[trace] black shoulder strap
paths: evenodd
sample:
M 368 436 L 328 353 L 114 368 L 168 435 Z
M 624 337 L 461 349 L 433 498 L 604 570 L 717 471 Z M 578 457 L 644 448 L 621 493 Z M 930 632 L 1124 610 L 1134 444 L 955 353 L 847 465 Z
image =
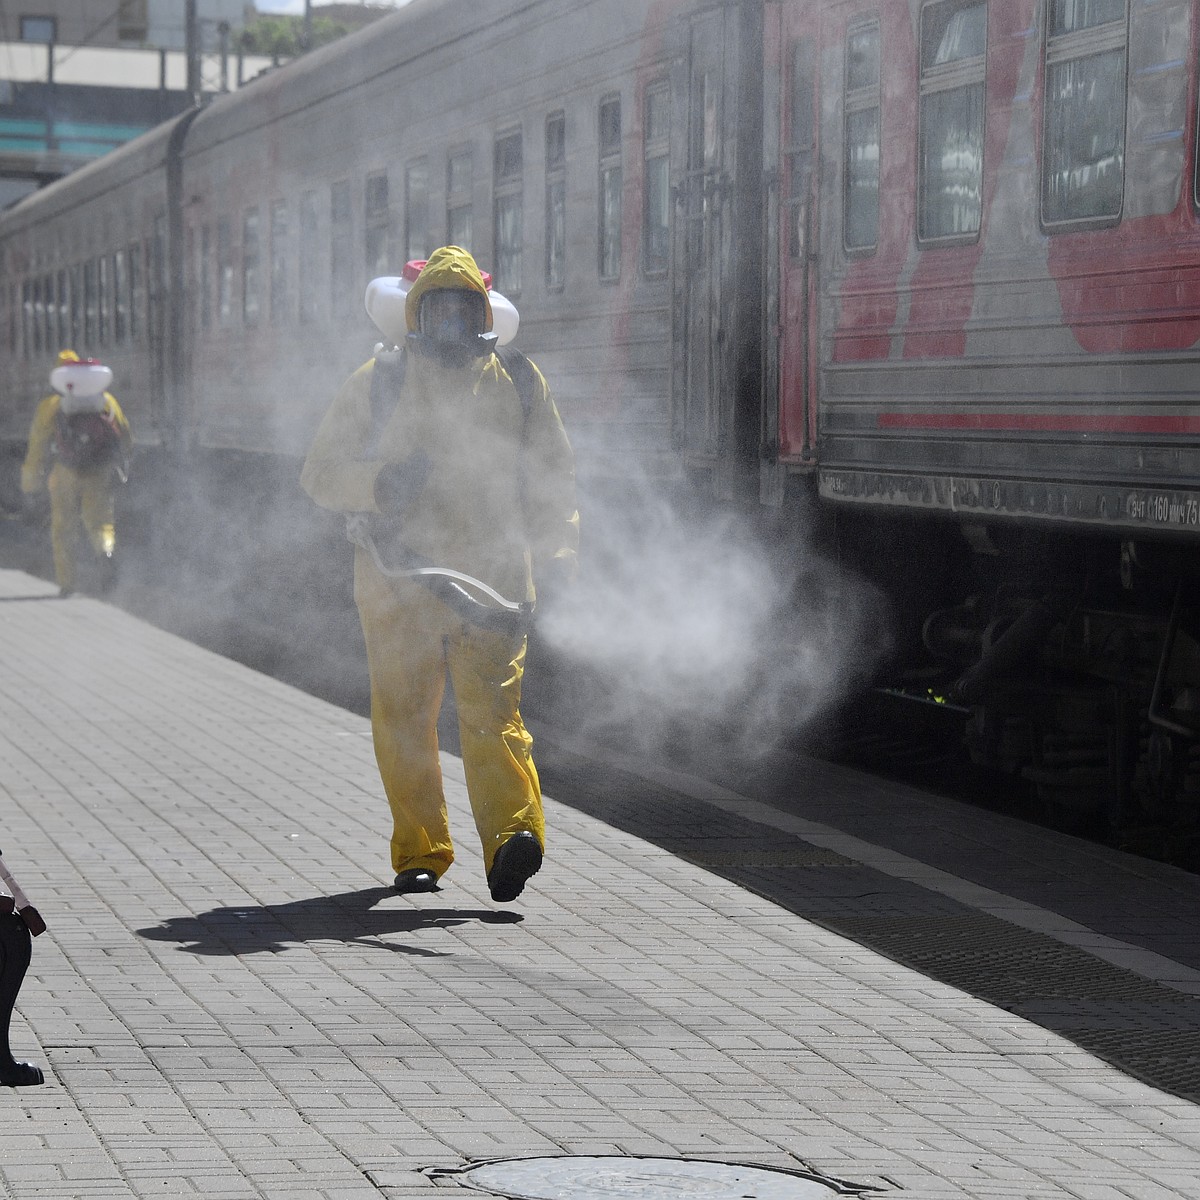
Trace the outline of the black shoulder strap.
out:
M 496 349 L 496 355 L 514 383 L 522 408 L 522 441 L 524 441 L 530 414 L 538 394 L 537 375 L 532 363 L 519 349 L 509 346 Z
M 368 454 L 374 454 L 388 418 L 403 385 L 406 372 L 406 350 L 401 347 L 390 351 L 383 351 L 376 355 L 371 378 L 369 395 L 371 426 L 367 446 Z

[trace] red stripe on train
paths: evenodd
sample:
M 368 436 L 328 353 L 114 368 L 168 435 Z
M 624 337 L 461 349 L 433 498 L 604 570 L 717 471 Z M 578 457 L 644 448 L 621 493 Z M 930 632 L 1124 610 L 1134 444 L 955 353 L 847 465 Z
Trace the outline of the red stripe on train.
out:
M 1080 433 L 1200 434 L 1200 416 L 1171 415 L 1063 414 L 965 413 L 917 413 L 883 413 L 877 417 L 877 427 L 894 429 L 1024 431 Z

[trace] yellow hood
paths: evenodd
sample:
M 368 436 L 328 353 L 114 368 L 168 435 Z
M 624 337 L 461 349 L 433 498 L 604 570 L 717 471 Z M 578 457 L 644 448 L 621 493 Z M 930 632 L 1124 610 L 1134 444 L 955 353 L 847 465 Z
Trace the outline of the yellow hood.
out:
M 485 331 L 492 331 L 493 317 L 487 289 L 482 273 L 469 252 L 457 246 L 445 246 L 434 251 L 407 294 L 405 309 L 406 324 L 411 333 L 419 330 L 418 316 L 420 299 L 427 292 L 440 289 L 445 290 L 463 289 L 477 292 L 484 297 Z

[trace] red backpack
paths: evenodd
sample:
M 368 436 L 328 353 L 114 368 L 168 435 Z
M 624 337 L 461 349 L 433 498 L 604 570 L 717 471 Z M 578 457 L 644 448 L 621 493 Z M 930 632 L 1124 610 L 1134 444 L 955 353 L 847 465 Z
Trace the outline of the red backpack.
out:
M 55 418 L 55 446 L 58 459 L 70 468 L 83 469 L 106 466 L 115 460 L 120 446 L 120 437 L 112 412 L 106 407 L 102 412 L 85 412 L 68 415 L 60 411 Z

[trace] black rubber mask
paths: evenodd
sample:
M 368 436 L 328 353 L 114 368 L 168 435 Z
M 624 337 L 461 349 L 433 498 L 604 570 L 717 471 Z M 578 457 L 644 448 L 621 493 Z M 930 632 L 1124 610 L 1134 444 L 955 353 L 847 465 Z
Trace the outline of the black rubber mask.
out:
M 485 332 L 486 317 L 483 297 L 479 293 L 465 289 L 434 289 L 421 298 L 419 314 L 419 332 L 408 334 L 408 341 L 415 351 L 448 367 L 464 367 L 475 360 L 489 355 L 495 348 L 497 336 Z

